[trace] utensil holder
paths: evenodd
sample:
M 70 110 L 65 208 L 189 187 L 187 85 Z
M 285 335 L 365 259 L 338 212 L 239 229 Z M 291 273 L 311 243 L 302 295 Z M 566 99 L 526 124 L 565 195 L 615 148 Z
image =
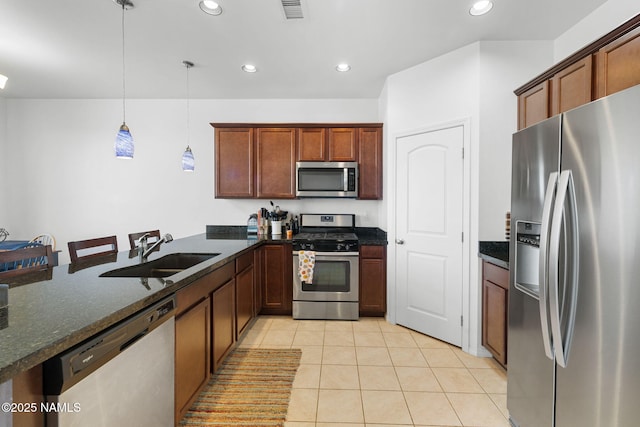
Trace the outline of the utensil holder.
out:
M 272 236 L 280 236 L 282 233 L 282 221 L 278 220 L 271 220 L 271 232 Z

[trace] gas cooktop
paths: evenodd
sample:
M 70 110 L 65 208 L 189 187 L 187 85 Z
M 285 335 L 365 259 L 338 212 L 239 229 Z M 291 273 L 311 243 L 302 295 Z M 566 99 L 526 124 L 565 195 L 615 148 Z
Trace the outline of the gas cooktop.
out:
M 301 214 L 301 232 L 297 234 L 293 237 L 293 246 L 294 250 L 316 250 L 328 252 L 345 252 L 358 250 L 358 239 L 355 233 L 355 215 L 349 214 Z
M 308 241 L 315 240 L 345 241 L 352 240 L 357 242 L 357 237 L 355 233 L 351 232 L 303 232 L 294 236 L 292 240 L 304 240 Z

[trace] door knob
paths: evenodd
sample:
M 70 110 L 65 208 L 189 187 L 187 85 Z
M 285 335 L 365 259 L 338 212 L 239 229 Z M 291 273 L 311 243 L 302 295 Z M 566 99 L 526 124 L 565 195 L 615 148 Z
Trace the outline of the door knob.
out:
M 397 239 L 395 240 L 396 244 L 401 245 L 403 245 L 405 243 L 403 239 Z

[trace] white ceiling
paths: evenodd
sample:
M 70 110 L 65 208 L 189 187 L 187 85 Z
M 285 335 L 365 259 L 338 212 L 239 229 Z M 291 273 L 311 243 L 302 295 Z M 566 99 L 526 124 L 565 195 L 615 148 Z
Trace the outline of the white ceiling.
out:
M 553 40 L 604 2 L 599 0 L 494 0 L 495 6 L 487 16 L 473 17 L 467 12 L 473 0 L 303 0 L 304 19 L 285 20 L 280 0 L 218 0 L 225 12 L 217 17 L 204 14 L 198 7 L 198 0 L 132 0 L 135 7 L 125 13 L 126 41 L 126 98 L 184 98 L 187 93 L 185 59 L 196 63 L 189 72 L 190 98 L 377 98 L 387 76 L 473 42 L 481 40 Z M 10 78 L 0 98 L 122 98 L 122 71 L 121 8 L 111 0 L 0 0 L 0 73 Z M 253 74 L 243 73 L 240 67 L 245 62 L 255 63 L 259 71 Z M 349 73 L 337 73 L 334 67 L 340 62 L 349 62 L 353 68 Z

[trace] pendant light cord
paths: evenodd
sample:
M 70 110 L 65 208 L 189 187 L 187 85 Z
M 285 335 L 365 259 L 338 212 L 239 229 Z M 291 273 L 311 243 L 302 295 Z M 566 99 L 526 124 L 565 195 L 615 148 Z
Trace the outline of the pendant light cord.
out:
M 185 64 L 185 65 L 187 69 L 186 87 L 187 103 L 187 117 L 186 121 L 187 125 L 187 140 L 188 146 L 189 148 L 190 138 L 190 120 L 189 122 L 190 114 L 190 110 L 189 89 L 189 70 L 191 66 L 189 63 Z
M 125 123 L 126 115 L 126 111 L 125 100 L 126 96 L 125 75 L 125 12 L 126 0 L 120 0 L 122 5 L 122 22 L 121 26 L 122 32 L 122 81 L 123 103 L 123 124 Z

